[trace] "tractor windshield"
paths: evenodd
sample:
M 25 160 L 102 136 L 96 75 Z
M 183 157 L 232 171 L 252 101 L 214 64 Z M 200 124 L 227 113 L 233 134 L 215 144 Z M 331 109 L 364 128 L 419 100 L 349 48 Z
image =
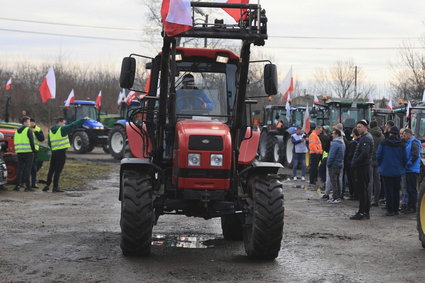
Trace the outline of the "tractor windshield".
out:
M 284 109 L 279 109 L 275 108 L 277 109 L 273 109 L 271 113 L 271 120 L 269 120 L 269 124 L 270 122 L 273 126 L 277 126 L 278 122 L 280 121 L 285 125 L 287 125 L 288 124 L 286 114 L 286 110 Z
M 362 119 L 366 119 L 370 122 L 370 112 L 369 108 L 362 108 L 344 107 L 336 108 L 338 107 L 333 107 L 330 111 L 330 121 L 331 125 L 335 125 L 339 123 L 343 123 L 344 127 L 350 128 L 354 128 L 356 124 L 356 122 Z
M 176 114 L 178 119 L 219 120 L 217 121 L 226 122 L 231 111 L 232 97 L 233 99 L 236 89 L 236 83 L 235 78 L 236 70 L 236 66 L 231 64 L 188 62 L 181 62 L 177 64 L 180 75 L 176 79 Z
M 415 136 L 419 139 L 423 140 L 425 137 L 425 109 L 423 110 L 419 110 L 413 109 L 415 110 L 411 110 L 412 115 L 411 122 L 411 128 Z
M 94 120 L 98 119 L 97 118 L 97 114 L 94 105 L 80 105 L 76 106 L 76 118 L 75 120 L 83 119 L 84 117 L 88 117 Z

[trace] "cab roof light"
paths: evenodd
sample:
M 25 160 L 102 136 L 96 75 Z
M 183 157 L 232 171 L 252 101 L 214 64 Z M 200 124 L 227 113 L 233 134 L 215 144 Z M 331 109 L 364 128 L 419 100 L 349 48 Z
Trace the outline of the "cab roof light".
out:
M 228 54 L 224 53 L 218 53 L 216 58 L 216 62 L 226 64 L 228 63 L 229 58 Z

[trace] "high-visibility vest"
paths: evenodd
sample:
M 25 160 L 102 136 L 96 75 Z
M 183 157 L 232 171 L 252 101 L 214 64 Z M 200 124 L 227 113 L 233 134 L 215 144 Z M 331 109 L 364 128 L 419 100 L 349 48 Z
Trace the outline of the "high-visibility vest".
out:
M 310 154 L 322 154 L 323 152 L 321 142 L 318 136 L 316 131 L 314 130 L 310 136 L 309 139 L 309 146 Z
M 50 129 L 49 132 L 49 137 L 51 146 L 51 150 L 54 151 L 64 149 L 66 149 L 70 147 L 70 144 L 68 136 L 63 137 L 61 133 L 61 128 L 59 128 L 56 133 L 53 133 Z
M 18 133 L 18 131 L 15 132 L 14 137 L 14 145 L 16 153 L 24 153 L 33 152 L 31 147 L 30 140 L 28 137 L 28 133 L 29 129 L 28 127 L 25 127 L 23 131 L 20 133 Z
M 40 142 L 34 134 L 34 145 L 37 152 L 39 149 Z M 35 126 L 35 131 L 39 132 L 41 129 L 39 126 Z

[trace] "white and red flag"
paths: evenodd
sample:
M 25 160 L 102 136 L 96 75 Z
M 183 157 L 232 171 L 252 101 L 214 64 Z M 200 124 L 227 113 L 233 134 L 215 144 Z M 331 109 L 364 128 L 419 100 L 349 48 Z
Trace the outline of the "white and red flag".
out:
M 172 37 L 177 35 L 188 30 L 192 29 L 192 12 L 190 2 L 190 0 L 163 0 L 161 10 L 161 16 L 165 32 L 167 36 Z
M 75 100 L 74 90 L 72 89 L 66 101 L 65 100 L 65 104 L 64 106 L 68 109 L 69 109 L 71 102 L 72 104 Z
M 98 95 L 96 99 L 96 103 L 95 106 L 98 111 L 99 111 L 101 107 L 102 91 L 100 90 Z
M 320 101 L 316 94 L 314 94 L 314 98 L 313 99 L 315 104 L 319 104 L 320 102 Z
M 11 78 L 7 81 L 5 89 L 8 90 L 10 90 L 12 86 L 12 78 Z
M 284 102 L 288 100 L 289 93 L 292 93 L 294 90 L 294 83 L 292 71 L 292 67 L 291 67 L 286 76 L 284 80 L 282 85 L 283 99 Z
M 388 103 L 387 108 L 387 109 L 392 110 L 393 108 L 392 100 L 391 97 Z
M 289 100 L 290 102 L 290 96 L 288 93 L 288 99 L 287 99 L 285 107 L 286 111 L 286 118 L 289 122 L 291 118 L 291 106 Z
M 306 106 L 306 110 L 303 123 L 303 130 L 305 134 L 308 134 L 310 131 L 310 117 L 308 105 Z
M 407 105 L 406 112 L 406 116 L 408 119 L 411 118 L 411 113 L 410 113 L 412 106 L 410 101 L 409 100 Z
M 368 95 L 368 102 L 373 103 L 374 103 L 373 97 L 372 96 L 370 92 Z
M 246 10 L 247 9 L 229 8 L 223 8 L 223 10 L 227 12 L 236 22 L 239 22 L 241 18 L 241 14 L 242 15 L 242 19 L 244 19 L 246 18 L 246 14 L 244 14 Z M 237 4 L 248 4 L 249 2 L 249 0 L 216 0 L 216 2 L 232 3 Z
M 55 99 L 56 91 L 56 83 L 54 71 L 53 66 L 51 66 L 48 71 L 48 72 L 43 81 L 39 89 L 40 95 L 41 95 L 42 103 L 44 103 L 48 100 L 51 99 Z
M 137 93 L 133 91 L 130 91 L 127 96 L 126 101 L 125 99 L 126 104 L 130 105 L 133 100 L 137 98 Z
M 120 105 L 125 99 L 126 98 L 125 91 L 123 88 L 122 90 L 119 94 L 117 102 L 117 105 Z

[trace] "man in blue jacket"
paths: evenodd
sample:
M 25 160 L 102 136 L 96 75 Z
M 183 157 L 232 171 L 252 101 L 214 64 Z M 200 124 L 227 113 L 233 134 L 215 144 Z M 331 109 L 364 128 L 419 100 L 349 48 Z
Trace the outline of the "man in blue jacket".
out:
M 383 178 L 384 187 L 386 199 L 387 216 L 399 215 L 399 206 L 401 183 L 401 177 L 404 173 L 407 159 L 406 158 L 406 149 L 399 136 L 399 130 L 395 125 L 389 130 L 389 137 L 384 140 L 378 147 L 376 156 L 380 174 Z
M 341 202 L 341 189 L 342 191 L 340 180 L 340 176 L 343 166 L 345 150 L 345 144 L 342 136 L 342 132 L 338 129 L 335 129 L 332 134 L 333 141 L 331 142 L 330 149 L 327 162 L 327 166 L 329 171 L 330 183 L 332 188 L 333 194 L 332 199 L 328 199 L 328 203 L 336 204 Z
M 404 134 L 406 141 L 407 139 L 406 150 L 407 159 L 406 170 L 406 176 L 407 190 L 408 198 L 407 209 L 402 212 L 408 214 L 416 212 L 417 194 L 417 189 L 416 187 L 418 175 L 420 172 L 420 164 L 421 162 L 420 155 L 422 148 L 421 142 L 415 138 L 411 130 L 409 129 L 405 129 Z

